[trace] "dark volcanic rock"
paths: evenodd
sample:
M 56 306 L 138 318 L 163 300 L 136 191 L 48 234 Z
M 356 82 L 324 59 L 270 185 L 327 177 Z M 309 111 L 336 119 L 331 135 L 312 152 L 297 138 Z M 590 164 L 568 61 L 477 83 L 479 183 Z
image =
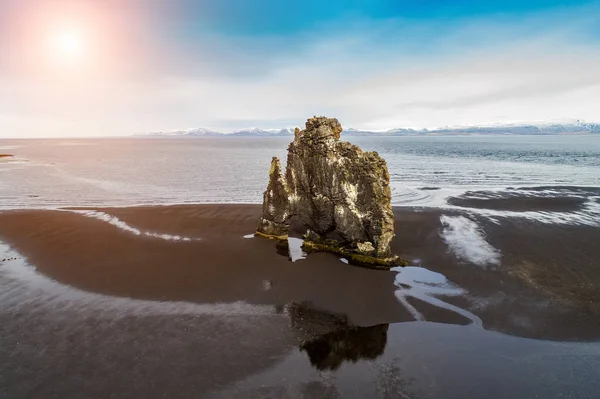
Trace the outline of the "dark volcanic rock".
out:
M 258 231 L 263 234 L 280 236 L 287 228 L 289 217 L 295 214 L 308 230 L 307 237 L 309 241 L 327 244 L 341 250 L 383 259 L 390 255 L 390 242 L 394 235 L 389 175 L 386 163 L 376 152 L 364 152 L 357 146 L 339 140 L 342 128 L 337 119 L 315 117 L 306 121 L 306 129 L 301 131 L 296 128 L 294 141 L 289 145 L 285 180 L 279 176 L 279 163 L 275 158 L 271 168 L 269 185 L 265 194 L 263 207 L 264 211 Z

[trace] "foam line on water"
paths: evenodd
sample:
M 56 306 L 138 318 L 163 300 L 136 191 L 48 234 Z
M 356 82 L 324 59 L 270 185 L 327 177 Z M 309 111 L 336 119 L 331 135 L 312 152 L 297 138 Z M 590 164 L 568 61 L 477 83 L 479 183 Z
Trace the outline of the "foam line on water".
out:
M 449 216 L 443 215 L 440 218 L 443 227 L 440 233 L 441 237 L 456 256 L 462 259 L 481 266 L 495 265 L 499 265 L 501 260 L 501 253 L 486 241 L 485 234 L 476 222 L 464 216 Z
M 198 238 L 193 238 L 176 235 L 165 234 L 153 232 L 143 232 L 137 228 L 133 227 L 116 217 L 103 212 L 88 210 L 79 211 L 79 210 L 72 211 L 73 212 L 88 217 L 100 220 L 110 224 L 120 229 L 138 236 L 145 236 L 157 238 L 169 241 L 184 241 L 182 242 L 196 241 L 201 240 Z

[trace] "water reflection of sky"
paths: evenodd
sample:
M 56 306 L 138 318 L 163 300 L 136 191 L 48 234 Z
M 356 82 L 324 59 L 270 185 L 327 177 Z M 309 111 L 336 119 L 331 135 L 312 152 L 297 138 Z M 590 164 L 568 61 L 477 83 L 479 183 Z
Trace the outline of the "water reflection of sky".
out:
M 444 276 L 440 273 L 434 272 L 422 267 L 412 266 L 393 268 L 392 270 L 397 272 L 395 283 L 398 288 L 395 292 L 396 297 L 410 312 L 417 321 L 426 321 L 424 315 L 415 308 L 407 299 L 412 297 L 423 301 L 440 308 L 446 309 L 461 315 L 472 321 L 472 324 L 481 327 L 483 323 L 479 317 L 466 310 L 443 301 L 438 297 L 449 296 L 457 296 L 465 294 L 465 291 L 451 282 Z

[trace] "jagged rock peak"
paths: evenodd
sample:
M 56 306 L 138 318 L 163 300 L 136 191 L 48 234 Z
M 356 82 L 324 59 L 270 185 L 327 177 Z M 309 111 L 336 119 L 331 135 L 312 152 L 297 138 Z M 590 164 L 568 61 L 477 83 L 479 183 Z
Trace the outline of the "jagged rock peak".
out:
M 286 182 L 281 172 L 281 167 L 280 160 L 273 156 L 269 173 L 269 182 L 267 188 L 263 196 L 263 215 L 260 221 L 257 232 L 264 235 L 282 238 L 288 236 L 289 224 L 288 220 L 290 216 L 288 195 Z
M 309 139 L 329 138 L 329 136 L 339 141 L 342 130 L 342 127 L 338 120 L 334 118 L 329 118 L 322 116 L 319 117 L 315 116 L 307 120 L 305 126 L 305 130 L 299 132 L 299 135 L 295 135 L 297 138 L 302 137 Z

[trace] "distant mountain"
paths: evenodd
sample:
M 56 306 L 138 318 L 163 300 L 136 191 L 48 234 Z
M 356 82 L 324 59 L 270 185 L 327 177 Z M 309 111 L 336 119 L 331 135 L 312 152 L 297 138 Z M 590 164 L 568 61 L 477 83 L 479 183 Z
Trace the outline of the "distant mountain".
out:
M 445 127 L 444 128 L 428 129 L 396 128 L 383 131 L 374 131 L 349 128 L 344 130 L 344 135 L 351 136 L 404 136 L 427 135 L 549 135 L 572 134 L 600 134 L 600 124 L 579 121 L 564 123 L 520 124 L 513 124 L 482 126 Z M 292 136 L 295 128 L 271 129 L 250 128 L 237 130 L 229 133 L 224 133 L 202 128 L 179 130 L 161 132 L 155 132 L 136 135 L 143 137 L 277 137 Z
M 294 128 L 274 129 L 269 129 L 251 128 L 236 130 L 229 133 L 224 133 L 202 128 L 197 128 L 193 129 L 178 130 L 168 131 L 164 131 L 145 133 L 134 135 L 137 137 L 267 137 L 290 136 L 294 134 Z
M 570 123 L 520 124 L 512 124 L 484 126 L 447 127 L 443 128 L 429 129 L 396 128 L 381 132 L 375 132 L 363 130 L 349 129 L 346 134 L 358 136 L 371 136 L 375 135 L 384 136 L 428 135 L 546 135 L 569 134 L 600 134 L 600 124 L 577 121 Z
M 478 126 L 466 127 L 444 128 L 427 131 L 428 134 L 434 134 L 438 135 L 449 134 L 474 134 L 519 135 L 546 135 L 569 134 L 589 134 L 600 133 L 600 124 L 581 122 L 577 121 L 573 123 L 557 123 L 535 124 L 513 124 L 489 126 Z
M 192 129 L 165 131 L 155 132 L 136 134 L 135 137 L 218 137 L 224 134 L 208 129 L 202 128 L 194 128 Z
M 282 136 L 286 136 L 293 135 L 294 131 L 294 128 L 274 129 L 249 128 L 247 129 L 243 129 L 234 131 L 226 135 L 231 136 L 246 136 L 261 137 Z

